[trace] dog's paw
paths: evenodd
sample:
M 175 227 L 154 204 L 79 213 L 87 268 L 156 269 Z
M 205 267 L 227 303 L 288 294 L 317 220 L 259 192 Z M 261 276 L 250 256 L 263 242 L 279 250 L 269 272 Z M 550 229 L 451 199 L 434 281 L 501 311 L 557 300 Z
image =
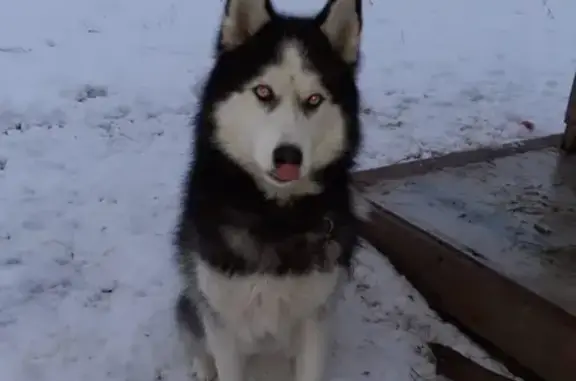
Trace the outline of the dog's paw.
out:
M 213 358 L 208 355 L 195 357 L 193 365 L 193 370 L 196 381 L 217 381 L 217 373 Z

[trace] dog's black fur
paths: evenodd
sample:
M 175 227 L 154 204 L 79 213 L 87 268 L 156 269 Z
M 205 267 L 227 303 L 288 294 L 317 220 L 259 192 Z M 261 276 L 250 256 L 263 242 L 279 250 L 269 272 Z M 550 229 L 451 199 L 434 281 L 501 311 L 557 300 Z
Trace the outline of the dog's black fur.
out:
M 194 121 L 194 134 L 193 157 L 184 187 L 182 210 L 175 240 L 181 260 L 195 251 L 206 263 L 228 275 L 247 274 L 263 270 L 253 266 L 248 260 L 235 254 L 223 238 L 221 227 L 230 226 L 248 231 L 255 241 L 274 248 L 278 257 L 273 266 L 268 266 L 264 271 L 273 275 L 304 274 L 314 270 L 330 269 L 334 264 L 350 269 L 353 250 L 357 243 L 356 220 L 353 213 L 350 189 L 351 171 L 361 138 L 359 119 L 359 96 L 355 81 L 357 63 L 349 64 L 344 61 L 317 27 L 327 13 L 325 8 L 316 18 L 302 18 L 275 14 L 265 26 L 244 44 L 232 50 L 225 50 L 218 44 L 215 65 L 204 86 L 199 109 Z M 346 119 L 347 147 L 339 158 L 313 176 L 322 188 L 321 193 L 295 198 L 284 204 L 266 198 L 249 174 L 217 147 L 213 139 L 216 127 L 212 115 L 213 107 L 256 75 L 261 68 L 277 60 L 279 48 L 282 42 L 290 39 L 297 40 L 305 50 L 312 69 L 320 75 L 323 85 L 330 93 L 333 101 L 339 105 Z M 330 265 L 325 248 L 328 241 L 336 242 L 341 250 L 337 262 Z M 325 238 L 310 242 L 309 233 Z

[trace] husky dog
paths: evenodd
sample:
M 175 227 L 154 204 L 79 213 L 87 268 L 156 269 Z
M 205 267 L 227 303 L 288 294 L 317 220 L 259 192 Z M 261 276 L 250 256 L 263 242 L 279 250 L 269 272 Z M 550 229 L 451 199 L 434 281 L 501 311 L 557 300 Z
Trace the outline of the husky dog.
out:
M 357 244 L 356 221 L 352 208 L 351 172 L 361 139 L 359 120 L 359 97 L 356 81 L 362 23 L 361 0 L 330 0 L 317 15 L 308 18 L 280 14 L 274 10 L 270 0 L 227 0 L 217 40 L 215 62 L 204 86 L 194 124 L 193 157 L 184 187 L 181 215 L 175 239 L 184 287 L 175 308 L 179 326 L 195 346 L 195 369 L 198 380 L 244 381 L 246 360 L 249 355 L 270 352 L 283 353 L 293 361 L 296 381 L 319 381 L 324 380 L 325 366 L 330 350 L 329 324 L 338 291 L 349 276 L 354 249 Z

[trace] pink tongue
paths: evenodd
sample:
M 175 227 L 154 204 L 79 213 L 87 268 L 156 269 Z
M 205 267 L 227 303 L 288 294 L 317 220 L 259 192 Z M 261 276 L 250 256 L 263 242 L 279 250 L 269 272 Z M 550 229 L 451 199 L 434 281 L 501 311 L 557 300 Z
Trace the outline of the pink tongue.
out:
M 282 164 L 276 168 L 275 173 L 277 178 L 283 181 L 293 181 L 299 179 L 300 175 L 300 168 L 298 165 L 290 164 Z

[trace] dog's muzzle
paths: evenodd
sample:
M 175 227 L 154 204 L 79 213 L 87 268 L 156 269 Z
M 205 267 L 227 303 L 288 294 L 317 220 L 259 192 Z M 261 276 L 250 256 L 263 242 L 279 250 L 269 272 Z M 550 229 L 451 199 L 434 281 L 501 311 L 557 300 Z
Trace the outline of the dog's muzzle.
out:
M 273 154 L 273 169 L 271 174 L 274 178 L 276 180 L 280 182 L 288 182 L 298 180 L 301 174 L 301 167 L 303 160 L 302 150 L 298 147 L 292 144 L 281 144 L 274 149 Z

